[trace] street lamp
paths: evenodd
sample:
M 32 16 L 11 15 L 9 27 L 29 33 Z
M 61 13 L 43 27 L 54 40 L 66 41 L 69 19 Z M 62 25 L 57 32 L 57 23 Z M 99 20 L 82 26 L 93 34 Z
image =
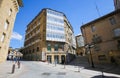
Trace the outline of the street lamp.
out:
M 92 66 L 90 67 L 95 68 L 92 56 L 91 49 L 91 47 L 92 49 L 94 45 L 91 43 L 92 44 L 88 44 L 85 46 L 90 53 L 91 64 Z

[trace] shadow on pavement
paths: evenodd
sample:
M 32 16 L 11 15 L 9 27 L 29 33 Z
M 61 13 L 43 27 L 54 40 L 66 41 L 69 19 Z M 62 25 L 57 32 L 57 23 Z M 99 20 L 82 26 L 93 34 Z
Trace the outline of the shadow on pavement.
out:
M 93 78 L 117 78 L 119 77 L 107 76 L 97 75 L 99 76 L 90 77 Z
M 7 74 L 13 74 L 11 72 L 7 72 Z
M 85 67 L 85 69 L 93 70 L 102 72 L 105 73 L 103 72 L 110 73 L 116 74 L 120 75 L 120 66 L 116 65 L 96 65 L 95 68 L 93 68 L 89 66 L 90 67 Z
M 85 69 L 97 71 L 103 72 L 116 74 L 120 75 L 120 65 L 110 64 L 94 64 L 95 68 L 93 68 L 91 67 L 91 63 L 89 63 L 86 61 L 84 62 L 72 63 L 73 64 L 69 63 L 67 65 L 75 66 L 76 68 L 78 66 L 86 68 Z

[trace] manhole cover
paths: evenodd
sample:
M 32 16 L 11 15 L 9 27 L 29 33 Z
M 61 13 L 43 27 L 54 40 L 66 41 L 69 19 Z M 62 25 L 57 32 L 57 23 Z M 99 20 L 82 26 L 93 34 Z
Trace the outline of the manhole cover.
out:
M 42 73 L 42 75 L 47 75 L 47 76 L 51 74 L 52 73 L 50 73 L 44 72 L 46 73 Z
M 66 72 L 58 72 L 57 75 L 66 75 Z

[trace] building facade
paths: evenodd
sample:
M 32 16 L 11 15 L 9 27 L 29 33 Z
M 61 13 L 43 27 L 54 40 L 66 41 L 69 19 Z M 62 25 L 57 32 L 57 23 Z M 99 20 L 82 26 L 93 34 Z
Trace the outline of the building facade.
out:
M 116 10 L 119 9 L 120 9 L 120 0 L 114 0 L 114 5 Z
M 93 46 L 89 51 L 93 52 L 92 53 L 93 61 L 97 63 L 110 63 L 112 58 L 114 58 L 118 64 L 119 62 L 120 64 L 120 10 L 116 10 L 116 11 L 110 13 L 93 21 L 86 24 L 81 27 L 81 30 L 85 40 L 85 44 L 92 44 Z
M 54 62 L 58 63 L 62 63 L 64 62 L 66 58 L 65 58 L 67 53 L 70 52 L 68 53 L 74 54 L 75 48 L 71 48 L 72 46 L 74 47 L 74 39 L 75 41 L 73 29 L 70 28 L 73 26 L 69 25 L 71 26 L 68 25 L 68 20 L 66 23 L 65 15 L 63 13 L 55 11 L 56 10 L 47 9 L 43 9 L 32 21 L 28 24 L 25 37 L 24 48 L 23 55 L 24 53 L 24 58 L 28 60 L 36 60 L 47 61 L 51 63 L 55 63 Z M 71 38 L 73 40 L 70 42 L 66 42 L 67 38 Z M 69 29 L 71 31 L 70 35 L 72 36 L 68 36 L 67 30 Z M 69 49 L 68 45 L 69 45 L 72 50 L 72 51 L 67 50 Z M 66 37 L 67 36 L 69 37 Z
M 76 47 L 77 47 L 76 49 L 76 53 L 79 57 L 80 54 L 80 56 L 84 56 L 85 54 L 85 49 L 84 44 L 85 46 L 84 41 L 84 39 L 82 35 L 77 35 L 76 38 Z
M 9 44 L 13 28 L 15 19 L 16 18 L 16 14 L 17 14 L 19 10 L 19 6 L 23 6 L 22 3 L 22 1 L 20 0 L 0 0 L 0 62 L 2 62 L 6 60 L 8 52 Z

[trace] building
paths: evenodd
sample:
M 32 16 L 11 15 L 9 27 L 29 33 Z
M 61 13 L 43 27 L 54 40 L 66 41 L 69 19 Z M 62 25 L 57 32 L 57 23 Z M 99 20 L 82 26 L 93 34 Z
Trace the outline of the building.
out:
M 114 0 L 114 5 L 116 10 L 119 9 L 120 9 L 120 0 Z
M 85 49 L 84 45 L 85 45 L 84 43 L 84 39 L 82 35 L 77 35 L 76 38 L 76 53 L 79 57 L 80 54 L 80 56 L 84 56 L 85 54 Z
M 66 59 L 69 59 L 68 61 L 72 59 L 69 56 L 74 56 L 76 47 L 74 33 L 72 27 L 68 21 L 66 17 L 63 13 L 50 9 L 49 9 L 45 8 L 47 9 L 42 9 L 42 10 L 28 25 L 26 31 L 24 46 L 23 52 L 24 56 L 24 59 L 31 60 L 36 60 L 47 61 L 51 63 L 57 62 L 55 63 L 61 63 L 65 62 Z M 69 55 L 67 58 L 65 57 L 68 55 Z
M 9 48 L 7 58 L 7 60 L 15 60 L 13 59 L 21 60 L 23 55 L 19 50 L 21 50 L 19 48 L 13 49 L 10 47 Z
M 81 25 L 81 30 L 84 38 L 85 44 L 87 44 L 91 45 L 89 52 L 91 51 L 93 59 L 94 62 L 99 63 L 109 63 L 111 62 L 111 58 L 115 57 L 114 58 L 119 64 L 120 62 L 120 10 L 115 10 L 117 11 L 114 11 L 106 15 L 101 17 L 86 24 L 82 26 Z
M 16 18 L 16 14 L 18 13 L 20 5 L 21 6 L 23 6 L 22 1 L 23 0 L 0 0 L 0 62 L 2 62 L 6 60 L 8 52 L 9 44 L 13 28 L 15 19 Z

